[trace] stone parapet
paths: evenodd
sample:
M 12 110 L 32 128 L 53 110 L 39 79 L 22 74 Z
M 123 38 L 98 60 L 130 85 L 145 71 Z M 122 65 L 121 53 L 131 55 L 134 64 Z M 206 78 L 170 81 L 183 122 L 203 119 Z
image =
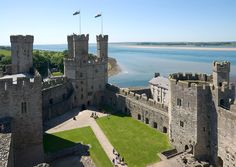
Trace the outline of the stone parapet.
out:
M 19 77 L 15 79 L 17 80 L 15 80 L 12 78 L 6 78 L 0 79 L 0 92 L 4 92 L 13 90 L 30 89 L 41 87 L 41 77 L 39 76 L 37 76 L 33 78 L 25 77 Z
M 13 43 L 33 43 L 34 39 L 35 38 L 31 35 L 25 35 L 27 36 L 19 35 L 11 35 L 10 37 L 10 41 Z
M 58 85 L 67 83 L 67 81 L 68 81 L 66 77 L 62 76 L 63 77 L 58 77 L 52 78 L 48 80 L 43 82 L 42 87 L 42 89 L 45 89 L 53 87 Z
M 181 80 L 185 81 L 189 80 L 187 81 L 202 81 L 211 82 L 212 80 L 212 75 L 203 74 L 193 73 L 174 73 L 169 75 L 169 79 L 173 79 L 171 80 L 175 79 L 177 81 Z
M 212 66 L 214 67 L 212 67 L 214 72 L 220 71 L 225 72 L 230 72 L 230 62 L 226 61 L 221 62 L 215 61 L 214 61 Z

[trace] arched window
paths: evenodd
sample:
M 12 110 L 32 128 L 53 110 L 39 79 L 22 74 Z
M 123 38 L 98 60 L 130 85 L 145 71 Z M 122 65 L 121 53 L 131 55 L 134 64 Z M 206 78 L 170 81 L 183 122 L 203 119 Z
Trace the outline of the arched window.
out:
M 167 133 L 167 129 L 164 125 L 163 129 L 163 133 Z
M 142 115 L 138 114 L 138 120 L 141 120 L 141 116 Z
M 157 129 L 157 123 L 155 122 L 153 122 L 153 128 Z

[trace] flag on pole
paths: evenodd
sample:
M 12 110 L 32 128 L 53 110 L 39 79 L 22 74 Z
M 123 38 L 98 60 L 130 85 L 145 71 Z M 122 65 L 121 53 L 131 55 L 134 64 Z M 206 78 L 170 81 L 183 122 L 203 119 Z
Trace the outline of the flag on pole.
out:
M 95 14 L 95 18 L 102 16 L 102 14 L 100 13 L 96 15 Z
M 80 14 L 80 11 L 75 11 L 77 12 L 73 13 L 73 15 L 77 15 Z

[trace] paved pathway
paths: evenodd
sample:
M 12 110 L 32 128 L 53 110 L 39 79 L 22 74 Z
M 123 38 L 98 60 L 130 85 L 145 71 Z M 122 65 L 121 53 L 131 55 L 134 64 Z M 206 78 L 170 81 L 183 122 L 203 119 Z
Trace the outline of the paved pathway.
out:
M 48 133 L 52 133 L 61 131 L 68 130 L 81 127 L 90 126 L 91 126 L 92 129 L 95 135 L 106 153 L 108 157 L 111 161 L 111 163 L 114 158 L 115 160 L 115 155 L 113 153 L 113 148 L 114 148 L 101 129 L 96 122 L 95 119 L 90 117 L 90 116 L 94 110 L 85 110 L 81 112 L 80 113 L 78 109 L 54 119 L 46 124 L 46 127 L 54 127 L 46 131 Z M 98 116 L 99 117 L 107 116 L 107 114 L 99 113 L 101 112 L 96 112 L 96 113 Z M 127 165 L 122 165 L 118 164 L 119 167 L 124 167 Z M 75 121 L 73 118 L 74 116 L 76 119 Z M 63 121 L 66 119 L 66 120 L 64 123 Z M 71 114 L 71 118 L 70 116 Z

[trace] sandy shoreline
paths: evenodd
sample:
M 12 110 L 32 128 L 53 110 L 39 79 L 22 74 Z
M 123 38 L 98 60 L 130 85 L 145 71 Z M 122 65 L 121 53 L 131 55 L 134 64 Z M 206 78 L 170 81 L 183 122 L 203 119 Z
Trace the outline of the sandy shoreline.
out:
M 232 48 L 222 47 L 223 48 L 219 47 L 195 47 L 179 46 L 157 46 L 141 45 L 125 45 L 125 47 L 132 48 L 150 49 L 173 49 L 188 50 L 202 50 L 217 51 L 236 51 L 236 47 Z

